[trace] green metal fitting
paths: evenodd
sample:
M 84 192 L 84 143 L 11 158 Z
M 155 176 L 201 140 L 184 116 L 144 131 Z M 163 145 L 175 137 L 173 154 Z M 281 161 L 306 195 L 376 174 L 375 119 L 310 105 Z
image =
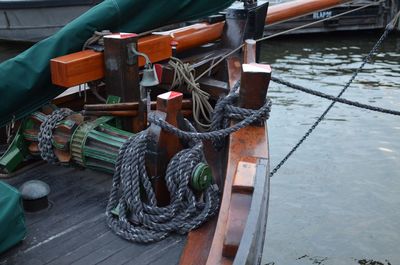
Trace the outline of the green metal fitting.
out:
M 82 123 L 73 134 L 70 146 L 72 157 L 75 162 L 85 167 L 103 171 L 112 174 L 115 168 L 115 164 L 119 150 L 129 137 L 133 136 L 135 134 L 124 131 L 110 125 L 107 123 L 112 121 L 114 117 L 103 116 L 93 121 Z
M 202 191 L 204 190 L 211 185 L 213 179 L 211 169 L 207 164 L 203 163 L 199 163 L 195 168 L 193 171 L 191 181 L 191 185 L 195 190 Z
M 28 146 L 21 131 L 24 126 L 24 124 L 22 124 L 15 136 L 12 142 L 9 146 L 7 150 L 0 159 L 0 168 L 4 170 L 8 173 L 12 172 L 19 166 L 21 162 L 23 162 L 25 158 L 28 154 Z

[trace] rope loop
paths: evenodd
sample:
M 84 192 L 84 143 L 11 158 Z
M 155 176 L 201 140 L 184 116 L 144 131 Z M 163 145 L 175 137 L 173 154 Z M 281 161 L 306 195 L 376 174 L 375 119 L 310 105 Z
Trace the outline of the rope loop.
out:
M 56 155 L 54 154 L 52 141 L 53 135 L 53 131 L 57 125 L 57 123 L 73 113 L 73 111 L 69 109 L 65 108 L 57 109 L 47 116 L 44 122 L 40 126 L 38 137 L 38 145 L 41 155 L 42 159 L 49 163 L 54 164 L 58 162 Z

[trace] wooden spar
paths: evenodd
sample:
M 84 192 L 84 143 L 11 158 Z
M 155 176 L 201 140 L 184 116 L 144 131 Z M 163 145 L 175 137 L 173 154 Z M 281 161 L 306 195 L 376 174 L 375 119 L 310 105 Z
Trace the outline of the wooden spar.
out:
M 352 0 L 295 0 L 297 1 L 286 2 L 281 4 L 273 5 L 268 8 L 267 16 L 265 21 L 266 25 L 269 25 L 303 16 L 308 14 L 314 12 L 334 7 L 351 1 Z
M 84 106 L 84 109 L 88 111 L 105 111 L 110 110 L 108 111 L 127 110 L 138 110 L 139 106 L 139 102 L 124 102 L 126 103 L 105 104 L 88 104 Z M 183 99 L 185 100 L 182 100 L 182 108 L 185 109 L 191 109 L 192 107 L 192 100 L 187 99 Z M 151 109 L 155 111 L 156 107 L 157 102 L 152 100 L 151 105 Z
M 86 116 L 94 116 L 98 117 L 105 116 L 126 117 L 135 117 L 139 114 L 138 110 L 91 110 L 87 110 L 89 111 L 85 111 L 82 113 Z M 191 117 L 192 113 L 192 110 L 187 109 L 185 110 L 181 110 L 181 114 L 185 117 Z

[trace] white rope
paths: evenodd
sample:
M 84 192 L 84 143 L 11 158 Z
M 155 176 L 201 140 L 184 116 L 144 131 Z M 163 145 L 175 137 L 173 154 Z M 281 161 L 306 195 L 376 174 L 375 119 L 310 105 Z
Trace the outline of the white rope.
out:
M 210 95 L 206 92 L 200 89 L 200 84 L 195 81 L 195 69 L 188 63 L 184 63 L 177 58 L 171 57 L 169 64 L 174 70 L 174 75 L 173 82 L 171 88 L 179 87 L 182 83 L 183 84 L 187 85 L 187 90 L 192 93 L 193 109 L 193 117 L 195 122 L 199 125 L 205 129 L 209 129 L 211 124 L 211 117 L 213 110 L 213 108 L 209 102 Z M 207 122 L 205 124 L 199 120 L 202 118 Z

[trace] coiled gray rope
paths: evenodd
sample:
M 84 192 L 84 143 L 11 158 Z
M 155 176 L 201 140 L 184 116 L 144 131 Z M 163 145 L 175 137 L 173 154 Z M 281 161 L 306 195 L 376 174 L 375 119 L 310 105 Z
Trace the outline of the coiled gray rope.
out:
M 61 108 L 54 111 L 49 115 L 47 116 L 45 121 L 41 124 L 38 136 L 38 145 L 41 155 L 42 159 L 49 163 L 53 164 L 57 162 L 57 158 L 53 151 L 52 139 L 53 137 L 53 129 L 56 127 L 57 123 L 73 113 L 73 111 L 69 109 L 65 108 Z
M 106 211 L 107 222 L 110 228 L 118 235 L 129 241 L 148 243 L 161 240 L 173 232 L 183 234 L 199 226 L 218 212 L 219 202 L 219 192 L 215 185 L 208 187 L 203 194 L 203 199 L 198 200 L 189 186 L 190 179 L 195 166 L 203 160 L 203 146 L 201 141 L 196 141 L 192 147 L 181 151 L 173 157 L 168 165 L 165 180 L 170 195 L 171 203 L 165 207 L 158 207 L 154 191 L 149 177 L 146 172 L 145 157 L 147 150 L 147 144 L 149 140 L 147 131 L 144 131 L 129 139 L 121 148 L 116 162 L 116 168 L 113 179 L 113 184 Z M 118 208 L 118 216 L 112 212 Z

